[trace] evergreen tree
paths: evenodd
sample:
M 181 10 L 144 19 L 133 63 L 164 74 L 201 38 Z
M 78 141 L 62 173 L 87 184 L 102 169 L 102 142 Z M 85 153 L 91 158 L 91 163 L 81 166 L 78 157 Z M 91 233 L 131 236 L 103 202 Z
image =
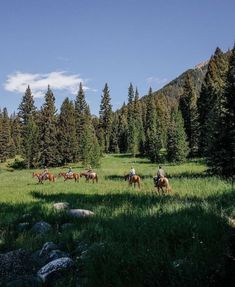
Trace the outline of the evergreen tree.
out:
M 75 124 L 75 110 L 73 102 L 70 101 L 67 97 L 62 104 L 58 122 L 58 135 L 59 145 L 60 159 L 63 164 L 73 162 L 76 160 L 77 150 L 76 127 Z
M 87 104 L 85 99 L 85 95 L 83 90 L 82 83 L 80 83 L 78 94 L 75 101 L 75 119 L 76 127 L 77 147 L 77 159 L 82 159 L 82 135 L 85 123 L 86 123 L 86 118 L 90 116 L 90 112 Z
M 211 147 L 209 145 L 213 137 L 213 132 L 215 128 L 215 124 L 217 120 L 220 113 L 220 107 L 221 97 L 224 91 L 226 80 L 227 73 L 228 69 L 228 58 L 218 47 L 214 54 L 211 58 L 208 65 L 208 70 L 206 74 L 205 79 L 202 85 L 200 96 L 198 100 L 199 121 L 200 125 L 200 139 L 199 143 L 200 153 L 204 155 L 207 155 Z
M 36 108 L 34 104 L 34 101 L 33 96 L 31 91 L 30 86 L 28 86 L 23 97 L 18 109 L 19 110 L 18 115 L 20 118 L 23 125 L 26 125 L 29 118 L 30 117 L 33 115 L 36 110 Z
M 45 101 L 41 109 L 40 128 L 40 155 L 39 159 L 41 165 L 50 166 L 55 166 L 59 164 L 58 144 L 57 139 L 57 120 L 55 104 L 55 98 L 53 92 L 48 85 L 48 89 L 45 95 Z
M 10 128 L 9 119 L 8 115 L 7 108 L 4 108 L 2 114 L 1 126 L 0 135 L 0 161 L 3 162 L 7 160 L 10 156 L 10 145 L 11 141 L 10 132 Z
M 127 107 L 124 103 L 118 115 L 118 145 L 121 153 L 126 153 L 128 149 L 128 123 L 127 118 L 128 112 Z
M 83 128 L 81 135 L 80 145 L 81 151 L 81 158 L 83 165 L 87 166 L 85 165 L 99 166 L 100 162 L 100 156 L 101 154 L 98 142 L 93 125 L 92 124 L 92 119 L 90 113 L 89 107 L 87 106 L 86 116 Z
M 118 115 L 116 112 L 113 117 L 112 125 L 111 129 L 110 142 L 110 151 L 115 153 L 119 153 L 120 152 L 118 144 L 118 133 L 119 135 L 118 125 L 119 121 L 118 120 Z
M 146 154 L 152 162 L 156 162 L 160 160 L 160 156 L 161 142 L 159 132 L 157 131 L 156 124 L 157 119 L 155 102 L 152 93 L 152 89 L 150 88 L 149 92 L 149 96 L 147 105 L 146 124 L 147 128 L 146 133 Z
M 183 89 L 183 94 L 180 99 L 180 107 L 184 121 L 184 125 L 187 137 L 189 144 L 190 151 L 190 155 L 193 156 L 197 155 L 198 151 L 199 129 L 198 115 L 197 104 L 197 99 L 196 92 L 193 85 L 192 79 L 190 74 L 188 72 Z
M 27 169 L 28 168 L 35 167 L 39 165 L 38 159 L 39 153 L 39 143 L 38 145 L 39 137 L 39 130 L 37 125 L 32 115 L 30 115 L 27 119 L 26 126 L 25 124 L 24 131 L 24 156 Z
M 235 46 L 230 58 L 228 74 L 227 75 L 225 88 L 223 84 L 220 90 L 224 92 L 218 95 L 216 99 L 216 104 L 214 107 L 213 119 L 214 119 L 213 125 L 214 129 L 213 133 L 211 135 L 211 143 L 208 150 L 208 158 L 207 162 L 212 172 L 227 177 L 234 177 L 235 173 Z M 224 67 L 224 64 L 219 67 Z
M 21 129 L 21 124 L 19 116 L 17 115 L 18 116 L 14 116 L 12 123 L 12 138 L 14 143 L 16 155 L 17 153 L 18 155 L 22 153 L 22 146 Z
M 109 149 L 109 143 L 111 130 L 112 118 L 112 107 L 111 103 L 110 92 L 107 83 L 106 83 L 104 88 L 101 100 L 100 109 L 99 116 L 100 114 L 100 127 L 103 131 L 104 135 L 104 140 L 105 152 L 108 153 Z
M 181 112 L 180 110 L 177 112 L 174 111 L 172 114 L 171 121 L 168 131 L 167 140 L 167 158 L 169 162 L 181 162 L 185 161 L 189 151 L 188 144 L 186 140 L 186 134 L 184 128 L 184 124 Z

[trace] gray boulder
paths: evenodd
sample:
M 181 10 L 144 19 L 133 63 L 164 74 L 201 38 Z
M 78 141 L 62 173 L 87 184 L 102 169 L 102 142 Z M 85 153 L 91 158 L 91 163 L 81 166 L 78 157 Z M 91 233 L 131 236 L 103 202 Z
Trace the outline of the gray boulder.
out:
M 34 272 L 35 266 L 33 261 L 29 252 L 23 249 L 20 249 L 12 251 L 2 254 L 0 254 L 0 275 L 1 281 L 6 282 L 7 282 L 18 279 L 20 276 L 32 274 Z
M 43 246 L 39 254 L 40 257 L 47 255 L 53 250 L 54 250 L 58 249 L 58 245 L 54 244 L 56 243 L 50 242 L 46 242 Z
M 92 211 L 83 209 L 72 209 L 68 210 L 68 215 L 71 215 L 69 216 L 80 218 L 85 217 L 89 217 L 94 215 L 94 213 Z
M 45 282 L 46 282 L 52 278 L 55 278 L 58 274 L 58 276 L 62 273 L 60 272 L 65 272 L 73 268 L 74 264 L 73 260 L 71 258 L 67 257 L 63 257 L 52 261 L 47 264 L 40 269 L 37 273 L 37 274 L 42 281 Z
M 48 255 L 48 262 L 64 257 L 68 257 L 69 256 L 68 253 L 64 252 L 60 250 L 52 250 Z
M 35 223 L 31 230 L 33 233 L 42 234 L 48 233 L 48 232 L 52 230 L 52 226 L 48 223 L 43 221 L 39 221 L 41 222 L 37 222 L 36 225 Z
M 59 203 L 54 203 L 53 206 L 56 210 L 65 210 L 69 208 L 69 203 L 67 202 L 57 202 Z

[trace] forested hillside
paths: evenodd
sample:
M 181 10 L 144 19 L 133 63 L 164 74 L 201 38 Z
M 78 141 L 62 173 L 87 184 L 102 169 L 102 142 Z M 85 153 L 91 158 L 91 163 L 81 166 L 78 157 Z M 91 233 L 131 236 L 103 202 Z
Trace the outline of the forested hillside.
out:
M 92 116 L 81 84 L 77 95 L 74 101 L 66 98 L 57 112 L 55 105 L 55 97 L 49 85 L 45 95 L 44 103 L 40 109 L 35 108 L 33 95 L 29 86 L 26 91 L 19 106 L 18 112 L 9 116 L 6 107 L 0 113 L 0 159 L 4 162 L 7 158 L 22 155 L 24 159 L 20 164 L 26 167 L 49 166 L 63 165 L 67 163 L 81 161 L 85 165 L 89 164 L 98 166 L 103 153 L 130 153 L 134 156 L 139 155 L 147 156 L 153 163 L 167 160 L 171 162 L 182 162 L 188 157 L 203 156 L 207 158 L 207 162 L 212 172 L 228 176 L 234 175 L 234 157 L 235 143 L 234 112 L 235 90 L 234 85 L 235 63 L 235 49 L 224 54 L 218 47 L 209 61 L 185 72 L 158 91 L 152 91 L 151 86 L 147 95 L 140 98 L 137 87 L 130 83 L 127 93 L 127 102 L 117 111 L 112 111 L 110 90 L 107 82 L 104 87 L 101 100 L 99 117 Z

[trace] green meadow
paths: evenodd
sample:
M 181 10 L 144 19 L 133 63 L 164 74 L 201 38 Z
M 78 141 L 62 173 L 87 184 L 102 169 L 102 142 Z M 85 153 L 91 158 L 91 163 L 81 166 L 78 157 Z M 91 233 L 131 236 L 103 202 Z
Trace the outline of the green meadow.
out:
M 207 174 L 203 160 L 191 161 L 178 165 L 162 164 L 172 187 L 172 193 L 168 195 L 159 195 L 154 188 L 152 179 L 156 172 L 158 166 L 143 158 L 133 158 L 126 155 L 107 155 L 102 160 L 101 167 L 95 170 L 99 178 L 98 183 L 87 183 L 83 177 L 78 184 L 71 180 L 64 182 L 62 178 L 57 177 L 56 183 L 48 182 L 37 184 L 36 178 L 32 178 L 32 172 L 37 170 L 15 170 L 4 164 L 0 164 L 0 253 L 20 248 L 25 248 L 33 252 L 41 248 L 46 241 L 52 241 L 62 245 L 65 251 L 69 252 L 76 263 L 76 268 L 66 279 L 66 286 L 77 286 L 75 282 L 79 281 L 81 286 L 220 286 L 226 282 L 232 286 L 230 267 L 226 258 L 230 255 L 231 228 L 229 224 L 229 218 L 235 217 L 235 194 L 230 183 L 214 176 Z M 22 216 L 30 213 L 30 226 L 41 220 L 48 222 L 53 226 L 53 232 L 43 236 L 35 235 L 29 230 L 22 232 L 17 229 L 18 224 L 25 221 Z M 67 201 L 71 208 L 78 208 L 91 210 L 96 214 L 88 218 L 71 218 L 65 213 L 54 210 L 53 203 Z M 129 186 L 123 179 L 123 175 L 128 172 L 133 164 L 137 174 L 141 176 L 142 181 L 140 189 Z M 64 223 L 74 223 L 73 227 L 63 232 L 60 227 Z M 61 171 L 67 171 L 67 167 L 50 169 L 56 176 Z M 74 171 L 83 171 L 82 165 L 72 165 Z M 86 246 L 87 251 L 81 256 L 81 246 Z

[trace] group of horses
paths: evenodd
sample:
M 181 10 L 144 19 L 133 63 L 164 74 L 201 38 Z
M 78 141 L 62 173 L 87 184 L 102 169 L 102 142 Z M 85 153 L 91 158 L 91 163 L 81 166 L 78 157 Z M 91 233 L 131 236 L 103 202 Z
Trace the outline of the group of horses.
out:
M 78 183 L 81 177 L 85 177 L 85 178 L 88 183 L 90 179 L 93 183 L 98 183 L 98 178 L 97 173 L 93 172 L 85 171 L 80 173 L 75 172 L 69 173 L 61 172 L 57 175 L 60 177 L 64 177 L 64 181 L 71 180 L 73 180 Z M 154 184 L 157 189 L 160 195 L 160 191 L 163 195 L 164 191 L 164 187 L 167 193 L 170 193 L 172 190 L 169 181 L 166 177 L 162 177 L 158 178 L 158 180 L 155 176 L 153 179 L 154 180 Z M 33 173 L 32 175 L 33 177 L 37 177 L 38 181 L 38 183 L 43 183 L 43 181 L 48 180 L 52 182 L 55 182 L 56 178 L 52 173 L 42 174 L 44 173 Z M 126 181 L 128 180 L 129 186 L 135 185 L 134 186 L 134 188 L 137 184 L 138 188 L 140 188 L 141 180 L 140 176 L 136 175 L 131 176 L 128 174 L 124 175 L 125 182 Z
M 94 172 L 88 172 L 84 171 L 86 172 L 76 173 L 77 172 L 68 173 L 62 172 L 58 174 L 58 177 L 63 177 L 65 181 L 69 180 L 73 180 L 78 183 L 81 177 L 85 177 L 86 181 L 92 180 L 93 184 L 95 181 L 98 182 L 98 177 L 96 173 Z M 57 177 L 51 173 L 45 173 L 47 174 L 39 173 L 34 173 L 33 172 L 32 177 L 37 177 L 39 183 L 43 184 L 43 181 L 48 180 L 52 182 L 55 182 Z

